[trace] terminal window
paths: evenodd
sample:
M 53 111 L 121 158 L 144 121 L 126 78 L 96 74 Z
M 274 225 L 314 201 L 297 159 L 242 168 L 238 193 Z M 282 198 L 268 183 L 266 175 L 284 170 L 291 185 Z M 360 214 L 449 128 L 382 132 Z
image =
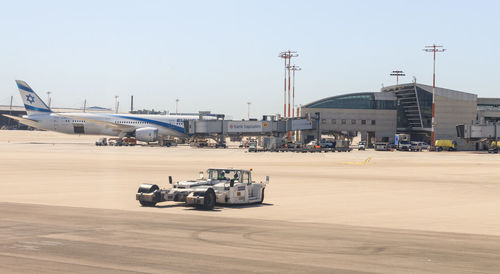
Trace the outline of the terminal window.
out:
M 326 119 L 322 119 L 321 123 L 322 121 L 322 124 L 326 124 Z
M 361 120 L 361 124 L 363 125 L 366 125 L 366 120 Z
M 351 124 L 354 124 L 352 125 L 356 124 L 356 120 L 351 120 Z
M 340 121 L 342 122 L 341 123 L 344 125 L 346 124 L 346 120 L 344 119 Z
M 336 124 L 336 119 L 332 119 L 331 122 L 331 124 Z
M 371 125 L 376 125 L 376 120 L 371 120 Z

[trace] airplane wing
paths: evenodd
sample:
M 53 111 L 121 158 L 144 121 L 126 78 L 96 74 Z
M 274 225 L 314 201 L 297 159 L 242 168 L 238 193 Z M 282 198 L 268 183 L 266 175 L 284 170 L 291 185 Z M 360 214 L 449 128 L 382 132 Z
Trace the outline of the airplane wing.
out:
M 112 123 L 112 122 L 105 121 L 89 117 L 74 116 L 70 115 L 62 114 L 56 114 L 57 116 L 71 118 L 69 119 L 82 120 L 91 123 L 93 123 L 111 128 L 115 130 L 119 130 L 123 132 L 130 132 L 136 129 L 134 128 L 136 127 L 129 125 Z
M 39 123 L 38 121 L 29 119 L 16 116 L 4 114 L 2 115 L 4 116 L 17 121 L 28 126 L 37 128 L 39 127 Z

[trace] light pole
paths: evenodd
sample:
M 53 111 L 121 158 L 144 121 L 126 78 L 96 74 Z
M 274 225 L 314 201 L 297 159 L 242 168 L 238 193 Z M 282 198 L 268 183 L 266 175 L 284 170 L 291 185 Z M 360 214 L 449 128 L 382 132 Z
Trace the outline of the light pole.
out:
M 120 97 L 116 95 L 115 96 L 115 113 L 118 113 L 119 103 L 118 98 Z
M 13 97 L 11 94 L 10 102 L 9 111 L 9 115 L 12 115 L 12 107 L 13 101 Z M 10 129 L 11 120 L 13 119 L 8 119 L 8 128 Z
M 176 114 L 178 114 L 178 104 L 180 100 L 177 98 L 176 101 Z
M 396 76 L 397 83 L 396 86 L 400 85 L 399 84 L 399 76 L 406 76 L 403 71 L 399 70 L 394 70 L 394 72 L 393 70 L 391 74 L 390 72 L 390 76 Z
M 432 106 L 432 119 L 431 123 L 432 128 L 431 135 L 431 144 L 429 145 L 434 146 L 435 144 L 435 128 L 436 124 L 435 117 L 435 70 L 436 56 L 436 52 L 444 52 L 446 49 L 443 48 L 443 46 L 434 44 L 431 46 L 425 46 L 425 47 L 424 51 L 429 52 L 433 52 L 433 75 Z
M 285 69 L 284 80 L 284 117 L 287 117 L 287 100 L 286 96 L 287 88 L 287 70 L 288 72 L 288 117 L 290 117 L 290 88 L 291 82 L 290 84 L 291 79 L 290 74 L 290 69 L 291 59 L 292 57 L 296 57 L 300 56 L 295 52 L 297 51 L 292 51 L 288 50 L 288 51 L 281 52 L 278 57 L 283 58 L 284 60 Z M 288 59 L 288 64 L 287 62 Z
M 51 105 L 51 96 L 50 98 L 51 93 L 49 90 L 47 93 L 47 99 L 49 109 Z
M 298 66 L 295 65 L 295 64 L 290 68 L 293 72 L 293 88 L 292 105 L 293 109 L 292 110 L 292 117 L 295 117 L 295 106 L 294 102 L 295 92 L 295 73 L 296 71 L 300 71 L 302 69 Z
M 250 108 L 251 102 L 247 102 L 248 106 L 248 119 L 250 119 Z

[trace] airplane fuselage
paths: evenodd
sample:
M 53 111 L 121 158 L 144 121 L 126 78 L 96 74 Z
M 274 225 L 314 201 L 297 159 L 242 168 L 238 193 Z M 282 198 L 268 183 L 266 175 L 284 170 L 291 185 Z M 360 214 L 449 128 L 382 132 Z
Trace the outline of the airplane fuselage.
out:
M 17 117 L 10 115 L 6 116 L 32 127 L 45 130 L 71 134 L 80 134 L 101 135 L 125 137 L 126 136 L 135 136 L 139 141 L 152 142 L 159 141 L 165 137 L 187 137 L 184 128 L 184 121 L 201 119 L 200 115 L 154 115 L 132 114 L 106 113 L 54 113 L 43 101 L 27 83 L 21 80 L 15 80 L 28 115 L 21 117 Z M 215 119 L 217 116 L 205 115 L 203 119 Z
M 71 134 L 105 135 L 110 136 L 120 136 L 124 131 L 105 124 L 106 123 L 121 125 L 125 125 L 130 128 L 127 132 L 132 132 L 136 129 L 150 127 L 158 129 L 158 135 L 163 136 L 182 137 L 186 137 L 184 130 L 184 120 L 192 120 L 199 119 L 199 116 L 189 115 L 149 115 L 127 114 L 107 114 L 85 113 L 49 113 L 45 114 L 37 114 L 23 117 L 38 121 L 38 128 L 45 130 Z M 103 124 L 99 124 L 86 121 L 86 117 L 104 122 Z M 81 120 L 77 119 L 81 116 Z

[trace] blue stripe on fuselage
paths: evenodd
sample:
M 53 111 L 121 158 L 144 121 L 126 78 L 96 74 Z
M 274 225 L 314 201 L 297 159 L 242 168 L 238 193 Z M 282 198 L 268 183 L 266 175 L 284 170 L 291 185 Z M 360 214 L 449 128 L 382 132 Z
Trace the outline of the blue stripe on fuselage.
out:
M 31 93 L 35 92 L 30 88 L 23 85 L 19 83 L 17 83 L 18 88 L 28 92 L 33 92 Z
M 184 128 L 168 123 L 163 122 L 154 120 L 137 117 L 126 116 L 120 115 L 113 115 L 113 117 L 119 117 L 121 118 L 135 120 L 145 122 L 149 122 L 147 123 L 158 125 L 167 128 L 172 129 L 179 132 L 184 134 Z
M 49 112 L 50 114 L 51 110 L 47 109 L 39 108 L 35 107 L 25 104 L 25 109 L 28 110 L 43 112 Z

